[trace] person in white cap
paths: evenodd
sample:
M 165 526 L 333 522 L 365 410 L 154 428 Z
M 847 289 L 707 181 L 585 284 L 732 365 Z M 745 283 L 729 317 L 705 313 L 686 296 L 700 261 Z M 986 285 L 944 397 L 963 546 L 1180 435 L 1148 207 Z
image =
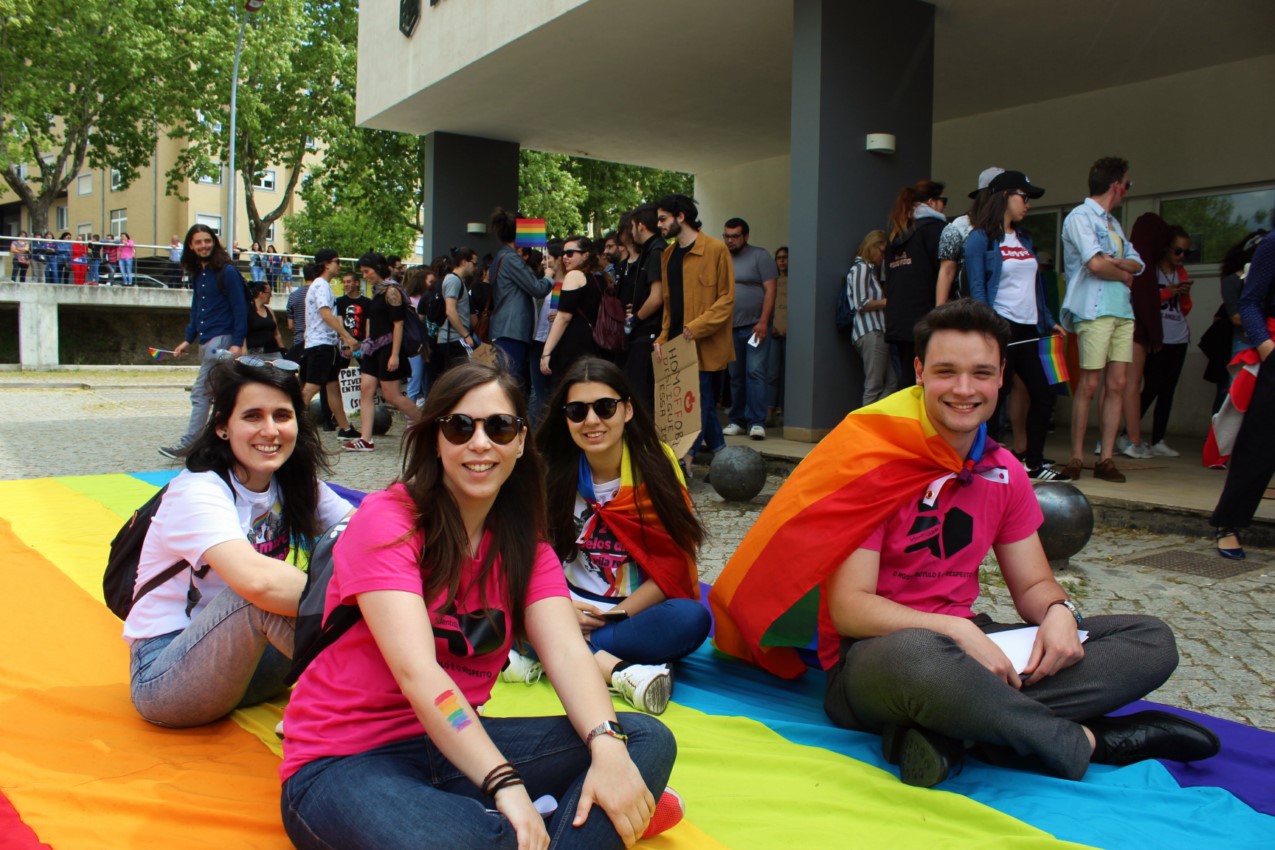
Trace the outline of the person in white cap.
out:
M 968 212 L 946 225 L 940 237 L 938 256 L 940 265 L 936 286 L 936 306 L 969 294 L 969 287 L 957 284 L 958 274 L 963 268 L 964 243 L 973 229 L 972 223 L 980 206 L 987 199 L 989 185 L 994 178 L 1003 173 L 1004 169 L 992 166 L 983 170 L 978 177 L 977 189 L 967 195 L 973 202 Z

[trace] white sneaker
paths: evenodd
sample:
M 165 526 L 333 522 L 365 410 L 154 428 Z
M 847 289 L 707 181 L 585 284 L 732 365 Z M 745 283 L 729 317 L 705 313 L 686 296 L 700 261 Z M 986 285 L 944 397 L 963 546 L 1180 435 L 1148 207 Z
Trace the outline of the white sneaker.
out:
M 1168 446 L 1163 439 L 1151 446 L 1150 451 L 1153 456 L 1162 457 L 1179 457 L 1180 453 Z
M 277 737 L 282 738 L 286 738 L 283 719 L 281 719 L 276 725 L 274 730 Z
M 766 438 L 766 430 L 764 426 L 760 425 L 752 425 L 748 431 L 750 438 L 757 440 L 762 440 Z
M 632 665 L 612 674 L 611 689 L 617 692 L 634 707 L 648 714 L 658 715 L 664 712 L 671 698 L 672 686 L 671 671 L 665 665 Z
M 1094 451 L 1093 452 L 1094 456 L 1101 456 L 1101 446 L 1102 448 L 1101 439 L 1095 443 Z
M 1122 433 L 1116 438 L 1114 450 L 1115 453 L 1125 454 L 1130 446 L 1134 445 L 1127 435 Z
M 1151 449 L 1144 443 L 1139 443 L 1135 444 L 1130 442 L 1121 452 L 1125 456 L 1136 459 L 1148 459 L 1153 457 Z
M 540 662 L 529 657 L 522 655 L 512 648 L 508 654 L 509 662 L 500 674 L 503 682 L 533 684 L 539 681 L 543 673 L 543 667 Z
M 723 434 L 726 436 L 738 436 L 745 433 L 744 427 L 735 423 L 728 423 L 723 429 Z

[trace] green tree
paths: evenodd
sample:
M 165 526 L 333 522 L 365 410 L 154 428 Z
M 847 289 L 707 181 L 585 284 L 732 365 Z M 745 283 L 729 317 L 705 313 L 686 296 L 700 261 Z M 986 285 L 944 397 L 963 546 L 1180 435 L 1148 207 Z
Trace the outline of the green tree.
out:
M 338 204 L 314 177 L 306 177 L 300 192 L 306 206 L 299 212 L 284 218 L 292 248 L 301 253 L 313 254 L 321 248 L 332 248 L 344 257 L 356 257 L 367 251 L 408 256 L 414 252 L 414 242 L 419 230 L 399 217 L 389 221 L 378 221 L 363 210 L 381 206 L 376 191 L 344 194 Z
M 236 171 L 249 217 L 251 241 L 263 241 L 271 224 L 281 218 L 290 206 L 310 155 L 339 139 L 353 127 L 355 64 L 358 10 L 356 0 L 268 0 L 261 11 L 249 16 L 241 60 L 237 110 Z M 213 173 L 229 158 L 229 100 L 234 50 L 243 4 L 218 1 L 181 6 L 195 22 L 197 35 L 187 48 L 191 67 L 179 80 L 172 81 L 193 111 L 174 130 L 189 141 L 169 175 L 168 191 L 175 194 L 181 181 Z M 289 178 L 269 196 L 260 196 L 253 185 L 270 164 L 287 169 Z M 269 210 L 258 207 L 265 197 L 278 201 Z
M 519 205 L 521 214 L 530 218 L 545 218 L 547 232 L 552 236 L 564 237 L 583 230 L 584 222 L 580 209 L 587 197 L 587 189 L 568 169 L 569 156 L 528 150 L 521 150 L 520 155 L 519 184 Z
M 693 192 L 693 176 L 689 174 L 593 159 L 569 157 L 566 168 L 586 190 L 586 197 L 579 207 L 581 216 L 598 235 L 615 228 L 621 214 L 643 202 L 654 201 L 672 192 L 690 196 Z
M 43 0 L 37 6 L 29 0 L 0 1 L 0 174 L 27 209 L 32 230 L 47 231 L 50 207 L 85 167 L 118 169 L 125 184 L 133 180 L 155 152 L 156 127 L 172 120 L 182 104 L 163 82 L 185 72 L 190 63 L 180 45 L 190 17 L 187 8 L 170 0 Z

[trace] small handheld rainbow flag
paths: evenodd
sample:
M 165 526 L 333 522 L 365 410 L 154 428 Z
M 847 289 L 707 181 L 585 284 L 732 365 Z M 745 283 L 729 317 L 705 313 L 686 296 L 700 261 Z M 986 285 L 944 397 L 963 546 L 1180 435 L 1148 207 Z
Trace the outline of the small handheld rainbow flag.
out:
M 538 219 L 527 219 L 519 218 L 516 222 L 516 235 L 515 248 L 528 248 L 543 249 L 547 247 L 547 237 L 546 220 L 542 218 Z
M 153 360 L 158 361 L 162 359 L 164 355 L 175 355 L 175 351 L 151 347 L 148 349 L 149 353 Z
M 1065 338 L 1060 335 L 1050 335 L 1039 340 L 1039 353 L 1047 381 L 1051 384 L 1066 384 L 1069 380 L 1069 373 L 1066 360 L 1066 351 Z

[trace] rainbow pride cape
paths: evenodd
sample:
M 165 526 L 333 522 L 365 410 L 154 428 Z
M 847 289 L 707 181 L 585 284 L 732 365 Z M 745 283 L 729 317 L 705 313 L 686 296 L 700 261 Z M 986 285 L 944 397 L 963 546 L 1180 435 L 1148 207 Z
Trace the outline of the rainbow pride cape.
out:
M 921 387 L 910 387 L 850 413 L 794 470 L 755 522 L 708 595 L 716 623 L 715 646 L 723 652 L 750 661 L 786 679 L 802 675 L 806 668 L 796 649 L 808 645 L 815 632 L 820 583 L 856 549 L 879 524 L 943 475 L 961 473 L 964 461 L 935 430 L 925 414 Z
M 581 454 L 578 490 L 594 510 L 594 517 L 582 531 L 582 539 L 587 539 L 593 532 L 596 522 L 600 521 L 610 530 L 647 575 L 654 580 L 667 598 L 699 598 L 698 571 L 694 554 L 681 549 L 661 525 L 644 483 L 636 482 L 628 444 L 626 440 L 623 445 L 620 488 L 614 497 L 604 505 L 598 505 L 593 498 L 592 476 L 586 458 Z M 685 488 L 680 466 L 667 445 L 661 445 L 683 484 L 683 494 L 690 510 L 690 500 Z

